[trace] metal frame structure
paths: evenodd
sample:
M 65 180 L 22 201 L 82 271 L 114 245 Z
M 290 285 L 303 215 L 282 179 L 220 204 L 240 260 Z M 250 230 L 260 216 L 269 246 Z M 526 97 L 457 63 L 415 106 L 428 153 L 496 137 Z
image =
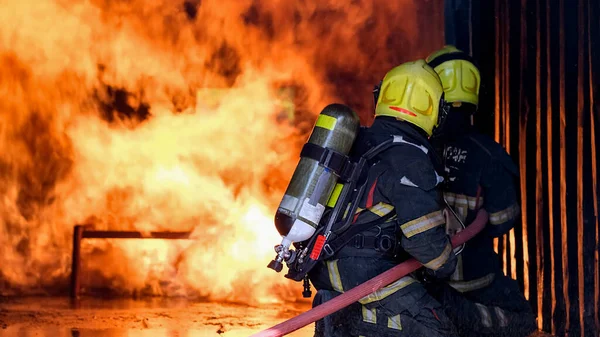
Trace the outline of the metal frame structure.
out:
M 141 232 L 137 231 L 113 231 L 93 230 L 90 225 L 74 225 L 73 239 L 72 260 L 70 295 L 72 299 L 78 298 L 81 284 L 80 282 L 81 266 L 81 243 L 83 239 L 164 239 L 173 240 L 190 239 L 191 232 L 150 232 L 149 235 L 145 235 Z

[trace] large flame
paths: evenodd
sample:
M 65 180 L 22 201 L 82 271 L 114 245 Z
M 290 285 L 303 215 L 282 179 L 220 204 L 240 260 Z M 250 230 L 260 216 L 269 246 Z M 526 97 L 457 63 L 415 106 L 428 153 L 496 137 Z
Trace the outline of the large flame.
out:
M 368 116 L 369 91 L 390 66 L 420 56 L 439 46 L 441 25 L 430 24 L 432 32 L 412 42 L 410 35 L 420 28 L 413 1 L 274 1 L 224 0 L 213 1 L 135 0 L 124 1 L 0 0 L 0 194 L 0 295 L 65 291 L 70 270 L 72 227 L 79 223 L 91 224 L 97 229 L 193 231 L 193 241 L 139 240 L 87 240 L 83 244 L 84 287 L 160 295 L 200 296 L 212 300 L 269 301 L 295 297 L 282 275 L 265 268 L 280 238 L 273 225 L 273 214 L 296 164 L 298 154 L 317 113 L 328 103 L 340 100 Z M 442 6 L 440 1 L 422 6 Z

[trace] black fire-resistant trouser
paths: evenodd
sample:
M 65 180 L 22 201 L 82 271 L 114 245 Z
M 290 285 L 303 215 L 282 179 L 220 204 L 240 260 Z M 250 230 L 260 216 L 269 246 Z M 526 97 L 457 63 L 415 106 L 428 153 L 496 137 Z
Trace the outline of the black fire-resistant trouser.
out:
M 315 329 L 315 337 L 341 337 L 356 336 L 373 337 L 377 336 L 384 337 L 456 337 L 455 329 L 440 304 L 429 295 L 421 283 L 409 276 L 403 278 L 347 307 L 316 322 Z M 324 262 L 315 267 L 310 273 L 312 283 L 318 290 L 313 302 L 313 306 L 319 305 L 337 296 L 342 292 L 355 287 L 397 265 L 395 262 L 378 258 L 360 257 L 343 257 L 336 260 Z
M 516 281 L 502 274 L 496 274 L 493 282 L 484 288 L 467 292 L 461 293 L 446 284 L 432 284 L 427 287 L 429 291 L 443 306 L 446 313 L 458 330 L 460 337 L 523 337 L 528 336 L 537 329 L 535 316 L 529 304 L 521 292 Z

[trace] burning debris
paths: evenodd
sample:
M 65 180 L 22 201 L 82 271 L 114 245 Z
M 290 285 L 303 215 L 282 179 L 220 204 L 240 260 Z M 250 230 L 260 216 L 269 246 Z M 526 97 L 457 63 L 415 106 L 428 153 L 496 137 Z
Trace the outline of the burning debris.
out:
M 388 2 L 352 1 L 267 2 L 247 1 L 79 1 L 43 0 L 32 3 L 6 2 L 0 12 L 0 108 L 2 119 L 0 130 L 0 177 L 1 181 L 0 226 L 0 295 L 67 293 L 69 281 L 73 225 L 87 223 L 100 230 L 165 231 L 191 231 L 194 241 L 132 241 L 90 240 L 83 245 L 82 289 L 107 289 L 122 295 L 194 296 L 211 300 L 253 303 L 297 299 L 298 291 L 266 267 L 279 236 L 273 227 L 273 215 L 297 161 L 297 156 L 317 113 L 328 103 L 341 100 L 361 112 L 363 121 L 368 122 L 371 85 L 392 65 L 421 55 L 442 43 L 441 25 L 420 33 L 423 39 L 406 38 L 419 28 L 413 1 Z M 426 1 L 419 5 L 441 11 L 441 1 Z M 212 97 L 207 90 L 220 91 Z

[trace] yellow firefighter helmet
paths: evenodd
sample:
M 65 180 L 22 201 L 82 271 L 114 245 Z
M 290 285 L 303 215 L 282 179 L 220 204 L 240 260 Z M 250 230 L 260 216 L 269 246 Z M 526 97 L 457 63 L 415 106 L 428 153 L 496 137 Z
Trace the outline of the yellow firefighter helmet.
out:
M 427 63 L 436 71 L 439 76 L 442 83 L 445 94 L 445 100 L 459 107 L 462 103 L 469 103 L 477 107 L 480 87 L 480 72 L 471 59 L 467 54 L 452 45 L 448 45 L 443 48 L 430 54 L 426 59 Z
M 375 116 L 390 116 L 414 124 L 431 136 L 434 128 L 439 125 L 439 110 L 443 103 L 443 89 L 439 77 L 435 72 L 423 59 L 411 62 L 407 62 L 394 68 L 389 71 L 374 92 L 374 96 L 376 104 Z

